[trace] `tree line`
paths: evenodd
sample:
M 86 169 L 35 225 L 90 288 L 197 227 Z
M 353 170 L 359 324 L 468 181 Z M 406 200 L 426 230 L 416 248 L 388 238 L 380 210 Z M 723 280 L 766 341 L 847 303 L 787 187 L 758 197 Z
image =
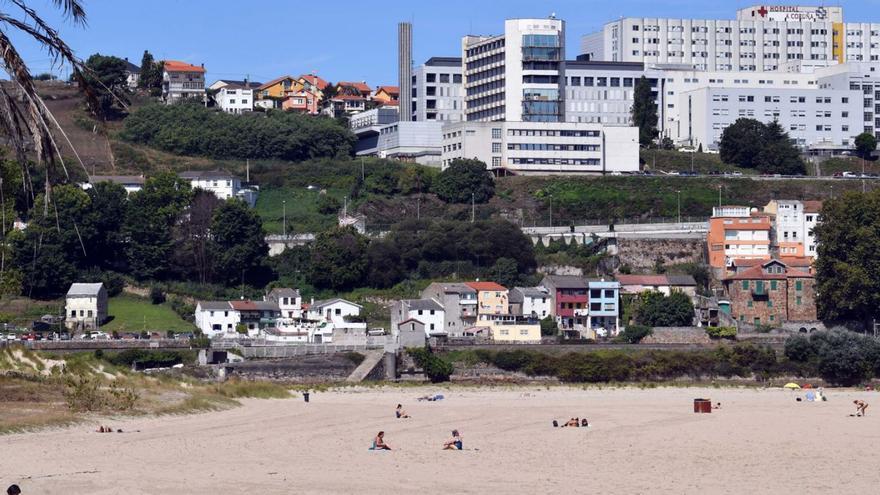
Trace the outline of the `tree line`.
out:
M 268 253 L 260 217 L 243 202 L 236 199 L 221 201 L 209 192 L 191 189 L 188 183 L 171 173 L 161 173 L 146 180 L 143 190 L 128 195 L 121 185 L 106 182 L 96 183 L 86 191 L 75 185 L 60 185 L 53 188 L 47 210 L 42 199 L 38 197 L 28 215 L 29 222 L 26 230 L 9 232 L 5 239 L 13 263 L 5 269 L 6 292 L 12 292 L 17 287 L 23 295 L 41 299 L 50 299 L 63 295 L 71 283 L 105 281 L 110 285 L 119 286 L 113 277 L 126 276 L 142 281 L 175 280 L 232 285 L 243 283 L 262 286 L 272 275 L 266 260 Z
M 126 118 L 120 136 L 124 140 L 149 146 L 175 154 L 193 156 L 203 156 L 220 159 L 275 159 L 291 161 L 300 161 L 324 157 L 337 158 L 350 157 L 353 152 L 356 139 L 350 131 L 331 119 L 278 111 L 234 115 L 208 109 L 196 102 L 187 102 L 174 105 L 153 104 L 138 108 Z

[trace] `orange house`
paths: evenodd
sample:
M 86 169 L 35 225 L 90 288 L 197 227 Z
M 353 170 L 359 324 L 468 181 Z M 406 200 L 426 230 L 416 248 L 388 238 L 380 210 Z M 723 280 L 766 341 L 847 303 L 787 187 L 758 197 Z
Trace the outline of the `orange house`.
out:
M 726 268 L 732 259 L 770 259 L 770 233 L 772 226 L 769 216 L 753 214 L 748 207 L 732 206 L 713 208 L 713 216 L 709 221 L 709 229 L 707 240 L 709 259 L 709 263 L 712 268 L 720 270 Z
M 272 80 L 258 87 L 256 91 L 256 95 L 258 99 L 273 98 L 282 98 L 288 95 L 289 92 L 298 90 L 296 89 L 297 79 L 291 76 L 287 75 Z
M 336 86 L 338 95 L 346 95 L 359 96 L 363 98 L 369 98 L 372 92 L 371 88 L 364 81 L 360 82 L 339 81 Z
M 313 115 L 318 113 L 319 111 L 320 96 L 305 90 L 300 90 L 287 97 L 282 103 L 282 109 L 288 111 L 292 111 L 311 114 Z
M 384 105 L 397 105 L 399 102 L 399 88 L 396 86 L 379 86 L 374 93 L 372 98 L 374 102 Z

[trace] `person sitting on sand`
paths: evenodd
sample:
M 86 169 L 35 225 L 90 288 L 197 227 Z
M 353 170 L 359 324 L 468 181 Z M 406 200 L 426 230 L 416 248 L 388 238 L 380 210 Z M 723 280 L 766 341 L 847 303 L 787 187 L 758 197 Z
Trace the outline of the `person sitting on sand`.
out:
M 861 400 L 854 400 L 854 404 L 855 404 L 857 409 L 856 414 L 858 416 L 865 416 L 866 414 L 866 410 L 869 405 L 865 402 Z
M 721 407 L 721 403 L 719 402 L 717 403 L 716 403 L 715 407 L 712 408 L 714 409 L 720 409 Z
M 443 450 L 462 450 L 463 445 L 461 436 L 458 430 L 452 430 L 452 438 L 444 443 Z
M 384 441 L 384 431 L 380 431 L 374 440 L 371 450 L 392 450 L 390 446 Z
M 410 418 L 410 417 L 403 408 L 401 404 L 398 404 L 396 409 L 395 412 L 396 418 L 400 419 L 403 418 Z
M 10 485 L 7 489 L 7 495 L 20 495 L 21 491 L 18 485 L 16 484 L 12 484 L 14 485 Z
M 586 418 L 582 418 L 581 421 L 580 426 L 583 427 L 588 427 L 589 425 L 588 421 Z
M 562 427 L 577 427 L 579 426 L 579 422 L 578 418 L 571 418 L 569 421 L 562 425 Z

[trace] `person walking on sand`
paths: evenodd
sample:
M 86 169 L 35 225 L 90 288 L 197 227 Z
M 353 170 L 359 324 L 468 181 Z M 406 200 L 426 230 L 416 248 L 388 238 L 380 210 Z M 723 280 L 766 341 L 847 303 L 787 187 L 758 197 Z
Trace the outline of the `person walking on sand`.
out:
M 396 418 L 400 419 L 403 418 L 410 418 L 410 417 L 402 407 L 402 404 L 398 404 L 395 412 Z
M 857 409 L 856 414 L 858 416 L 865 416 L 866 414 L 866 410 L 869 406 L 867 403 L 861 400 L 854 400 L 854 404 L 855 404 Z
M 448 440 L 444 443 L 443 450 L 462 450 L 463 446 L 462 437 L 457 429 L 452 431 L 452 438 Z
M 384 441 L 384 431 L 380 431 L 375 438 L 372 445 L 371 450 L 392 450 L 390 446 Z

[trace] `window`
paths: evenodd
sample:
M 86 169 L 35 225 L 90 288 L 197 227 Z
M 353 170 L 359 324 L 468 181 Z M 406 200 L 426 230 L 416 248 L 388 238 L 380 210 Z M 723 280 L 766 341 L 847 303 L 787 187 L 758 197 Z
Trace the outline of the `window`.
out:
M 770 289 L 773 290 L 777 290 L 777 281 L 775 280 L 771 280 L 770 285 Z
M 437 74 L 433 73 L 430 73 L 426 74 L 426 82 L 432 83 L 436 82 L 436 78 Z
M 752 306 L 753 308 L 753 301 L 751 300 L 750 299 L 747 303 L 747 307 L 751 308 Z
M 606 289 L 604 292 L 604 297 L 607 299 L 614 298 L 614 291 L 611 289 Z
M 76 310 L 72 310 L 70 316 L 72 317 L 76 317 Z
M 601 311 L 601 303 L 590 303 L 590 310 L 593 311 Z
M 492 131 L 492 138 L 495 139 L 501 139 L 501 129 L 499 128 L 493 128 Z
M 749 288 L 749 281 L 747 280 L 743 280 L 742 283 L 742 290 L 748 290 Z
M 335 308 L 335 314 L 337 315 L 341 315 L 341 309 L 337 308 L 336 310 Z
M 520 335 L 523 336 L 528 336 L 528 329 L 520 329 Z
M 802 297 L 800 296 L 796 296 L 796 305 L 800 306 L 801 304 L 802 306 Z
M 435 325 L 436 324 L 432 323 L 430 325 L 430 330 L 434 330 L 435 329 Z
M 770 308 L 774 307 L 773 306 L 773 303 L 771 299 L 770 301 L 769 298 L 767 302 L 767 307 Z
M 492 152 L 495 153 L 500 153 L 501 151 L 501 143 L 497 142 L 493 142 L 492 145 Z
M 600 298 L 601 296 L 601 290 L 595 289 L 591 289 L 590 292 L 590 298 Z
M 422 314 L 423 316 L 423 310 L 419 310 L 418 309 L 417 314 L 421 316 Z
M 796 291 L 801 291 L 803 287 L 803 282 L 799 280 L 795 282 L 795 287 Z
M 439 77 L 439 82 L 442 83 L 449 83 L 449 74 L 440 74 Z

